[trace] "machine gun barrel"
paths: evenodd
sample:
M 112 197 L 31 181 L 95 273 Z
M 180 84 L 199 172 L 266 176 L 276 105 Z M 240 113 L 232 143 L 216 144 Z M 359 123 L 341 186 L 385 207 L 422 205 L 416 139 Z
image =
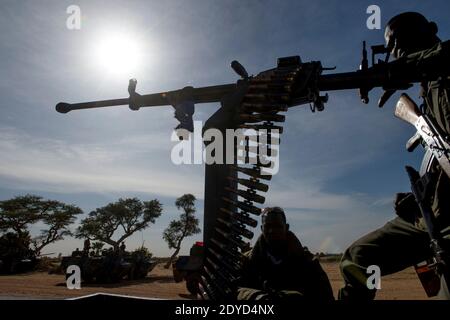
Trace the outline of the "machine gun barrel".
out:
M 132 99 L 128 98 L 94 101 L 70 104 L 70 103 L 61 102 L 56 105 L 56 110 L 61 113 L 66 113 L 75 110 L 97 108 L 114 106 L 129 105 L 135 103 L 141 107 L 151 107 L 171 105 L 168 99 L 168 95 L 172 94 L 176 94 L 184 89 L 144 95 L 140 95 L 136 96 Z M 225 84 L 215 86 L 201 87 L 193 89 L 193 103 L 206 103 L 217 102 L 221 100 L 223 96 L 231 92 L 236 88 L 236 84 Z
M 69 104 L 71 103 L 69 103 L 61 102 L 56 105 L 56 110 L 60 113 L 67 113 L 73 110 L 89 109 L 94 108 L 108 107 L 113 106 L 128 105 L 129 103 L 129 98 L 123 98 L 121 99 L 117 99 L 103 100 L 80 103 Z

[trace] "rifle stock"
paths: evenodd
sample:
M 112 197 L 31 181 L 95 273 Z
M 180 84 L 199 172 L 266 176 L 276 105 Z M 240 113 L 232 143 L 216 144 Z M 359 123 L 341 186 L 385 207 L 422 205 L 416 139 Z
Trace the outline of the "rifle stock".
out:
M 409 123 L 414 126 L 421 115 L 421 111 L 420 110 L 416 104 L 407 94 L 403 93 L 399 99 L 396 105 L 395 110 L 395 116 Z

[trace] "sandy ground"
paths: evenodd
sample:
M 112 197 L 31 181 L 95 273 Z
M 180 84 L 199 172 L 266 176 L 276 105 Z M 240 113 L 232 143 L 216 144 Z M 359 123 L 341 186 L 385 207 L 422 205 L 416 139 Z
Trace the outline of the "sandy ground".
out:
M 98 284 L 82 285 L 81 290 L 70 290 L 66 288 L 64 276 L 55 274 L 50 275 L 43 272 L 37 272 L 26 274 L 7 276 L 0 276 L 0 299 L 27 299 L 31 298 L 48 299 L 58 299 L 71 298 L 100 292 L 161 299 L 194 299 L 185 288 L 185 282 L 177 283 L 174 282 L 171 269 L 164 269 L 162 264 L 158 264 L 148 275 L 146 279 L 137 281 L 129 281 L 125 280 L 117 284 L 102 285 Z M 411 268 L 391 276 L 383 277 L 381 281 L 381 289 L 377 295 L 377 299 L 389 299 L 393 300 L 402 299 L 427 299 L 413 268 Z M 338 288 L 343 284 L 339 273 L 338 264 L 330 262 L 322 264 L 330 279 L 336 297 Z
M 429 300 L 419 280 L 413 267 L 412 267 L 393 275 L 387 276 L 381 278 L 381 288 L 377 293 L 376 300 Z M 337 293 L 340 287 L 344 284 L 339 271 L 338 263 L 331 262 L 329 263 L 321 263 L 323 268 L 327 274 L 332 285 L 335 297 L 337 297 Z

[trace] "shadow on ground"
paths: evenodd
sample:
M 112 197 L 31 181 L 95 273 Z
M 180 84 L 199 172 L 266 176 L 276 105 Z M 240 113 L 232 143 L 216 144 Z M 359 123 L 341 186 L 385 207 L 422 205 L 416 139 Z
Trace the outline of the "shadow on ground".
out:
M 150 276 L 143 279 L 135 280 L 122 280 L 117 283 L 88 283 L 82 282 L 82 287 L 93 288 L 118 288 L 123 287 L 143 284 L 160 283 L 174 283 L 173 276 Z M 56 286 L 66 286 L 66 282 L 56 284 Z
M 179 297 L 183 298 L 183 299 L 198 300 L 197 296 L 192 294 L 179 294 Z

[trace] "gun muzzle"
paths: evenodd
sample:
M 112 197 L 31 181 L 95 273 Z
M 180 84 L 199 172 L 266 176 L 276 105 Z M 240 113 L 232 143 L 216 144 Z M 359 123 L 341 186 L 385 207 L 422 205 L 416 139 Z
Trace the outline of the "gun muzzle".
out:
M 61 102 L 57 104 L 55 108 L 57 112 L 62 113 L 69 113 L 67 112 L 71 111 L 71 107 L 69 103 Z

